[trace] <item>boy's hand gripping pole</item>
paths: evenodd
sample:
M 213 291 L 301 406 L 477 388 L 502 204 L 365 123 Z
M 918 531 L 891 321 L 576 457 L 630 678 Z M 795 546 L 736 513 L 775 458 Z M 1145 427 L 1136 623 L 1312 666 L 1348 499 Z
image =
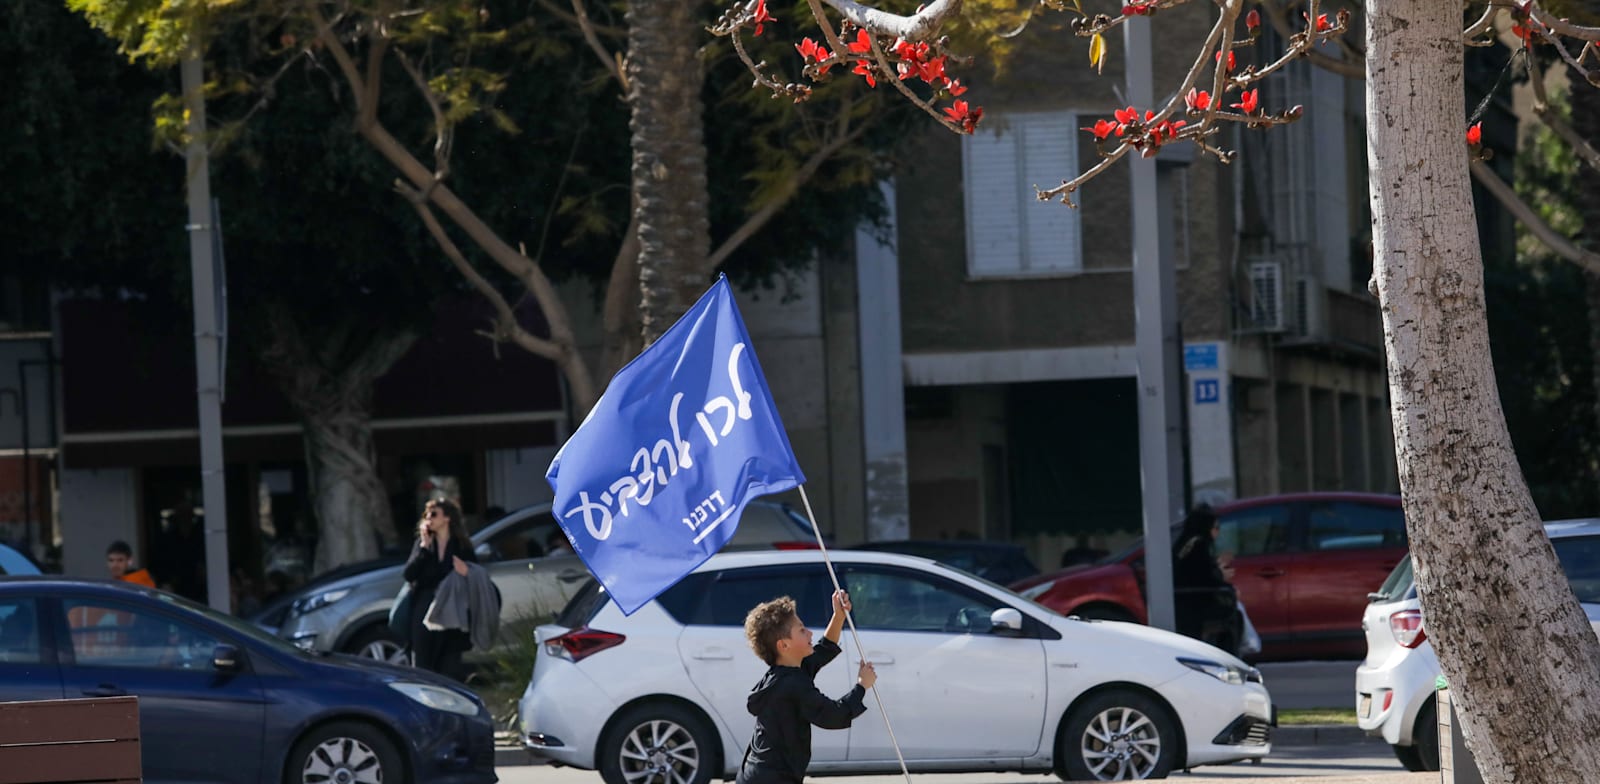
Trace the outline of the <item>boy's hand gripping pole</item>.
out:
M 808 517 L 813 527 L 813 532 L 823 556 L 826 567 L 836 591 L 843 590 L 822 538 L 803 484 L 798 487 Z M 878 709 L 887 730 L 907 784 L 911 781 L 908 769 L 894 733 L 891 723 L 874 683 L 872 690 Z M 856 629 L 851 611 L 845 610 L 846 620 L 860 660 L 864 663 L 867 659 Z

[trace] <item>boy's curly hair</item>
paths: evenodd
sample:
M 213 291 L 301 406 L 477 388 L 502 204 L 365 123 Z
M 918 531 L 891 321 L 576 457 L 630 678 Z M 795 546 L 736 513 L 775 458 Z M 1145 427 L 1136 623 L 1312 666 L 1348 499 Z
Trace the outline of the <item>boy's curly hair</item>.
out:
M 744 625 L 747 641 L 756 655 L 769 665 L 777 664 L 776 642 L 789 634 L 798 619 L 795 600 L 788 596 L 784 596 L 758 605 L 747 614 Z

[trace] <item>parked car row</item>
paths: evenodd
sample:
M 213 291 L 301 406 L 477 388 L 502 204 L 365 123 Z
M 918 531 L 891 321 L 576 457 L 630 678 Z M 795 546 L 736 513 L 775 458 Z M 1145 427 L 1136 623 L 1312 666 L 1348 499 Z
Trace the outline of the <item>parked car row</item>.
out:
M 1360 658 L 1365 648 L 1359 620 L 1369 592 L 1405 555 L 1407 548 L 1405 523 L 1398 496 L 1357 493 L 1304 493 L 1247 499 L 1216 507 L 1219 524 L 1217 551 L 1232 554 L 1233 585 L 1262 641 L 1257 660 L 1304 658 Z M 1010 588 L 1060 613 L 1098 619 L 1147 622 L 1144 582 L 1144 550 L 1142 541 L 1093 565 L 1072 567 L 1011 583 Z
M 864 651 L 845 638 L 845 655 L 818 675 L 819 689 L 836 696 L 849 690 L 862 654 L 878 669 L 877 701 L 846 730 L 813 734 L 813 774 L 898 772 L 889 726 L 910 771 L 995 771 L 1050 772 L 1072 781 L 1160 778 L 1177 769 L 1264 757 L 1271 752 L 1272 704 L 1259 672 L 1233 656 L 1196 640 L 1137 624 L 1068 618 L 966 572 L 924 559 L 895 554 L 845 550 L 830 554 L 842 585 L 850 593 Z M 825 626 L 832 586 L 818 551 L 718 554 L 646 606 L 625 617 L 597 583 L 590 580 L 553 622 L 535 631 L 541 649 L 519 707 L 524 744 L 539 758 L 599 771 L 608 784 L 647 782 L 698 784 L 734 774 L 753 727 L 745 697 L 768 667 L 748 649 L 742 623 L 751 606 L 781 595 L 793 596 L 806 626 Z
M 1435 684 L 1440 668 L 1428 637 L 1410 557 L 1403 559 L 1377 591 L 1371 594 L 1362 622 L 1368 647 L 1366 658 L 1356 670 L 1355 686 L 1357 725 L 1389 743 L 1402 764 L 1411 771 L 1440 769 Z M 1600 518 L 1546 523 L 1545 528 L 1566 577 L 1596 632 L 1600 634 Z

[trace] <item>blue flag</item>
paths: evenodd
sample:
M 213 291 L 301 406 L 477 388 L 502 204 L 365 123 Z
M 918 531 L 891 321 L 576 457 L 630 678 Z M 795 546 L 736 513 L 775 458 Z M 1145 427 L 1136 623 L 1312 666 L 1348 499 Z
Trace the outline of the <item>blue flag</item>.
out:
M 755 497 L 793 488 L 804 482 L 725 276 L 658 340 L 617 373 L 585 421 L 557 453 L 545 476 L 556 493 L 552 512 L 580 556 L 626 615 L 634 612 L 718 551 L 732 536 L 744 506 Z

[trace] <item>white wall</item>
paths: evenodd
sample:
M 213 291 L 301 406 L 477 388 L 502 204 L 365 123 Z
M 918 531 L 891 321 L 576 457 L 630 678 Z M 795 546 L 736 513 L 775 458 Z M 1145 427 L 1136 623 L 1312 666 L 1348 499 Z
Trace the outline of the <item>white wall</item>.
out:
M 63 570 L 66 575 L 78 577 L 106 577 L 105 549 L 114 539 L 129 542 L 135 551 L 134 560 L 140 566 L 146 566 L 148 562 L 138 540 L 137 512 L 139 504 L 135 469 L 108 469 L 104 470 L 65 470 L 60 473 L 59 514 L 63 535 Z
M 487 481 L 487 505 L 500 507 L 508 511 L 532 504 L 553 500 L 553 493 L 544 476 L 557 450 L 554 446 L 538 448 L 489 450 L 486 453 Z

